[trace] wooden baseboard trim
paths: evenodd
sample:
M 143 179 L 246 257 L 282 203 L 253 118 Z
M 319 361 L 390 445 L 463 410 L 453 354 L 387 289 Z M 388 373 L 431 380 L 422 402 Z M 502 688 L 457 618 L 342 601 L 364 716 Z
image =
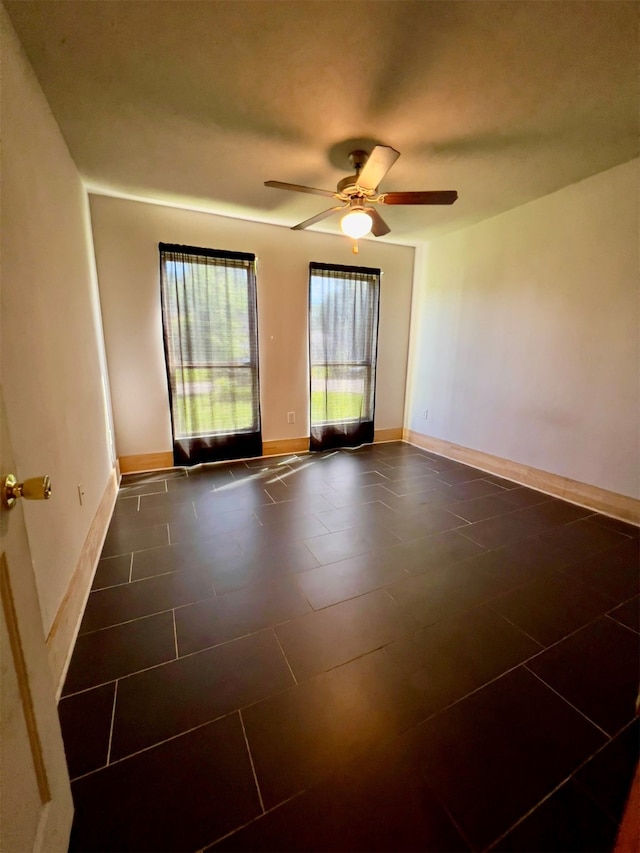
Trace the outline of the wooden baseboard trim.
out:
M 621 520 L 640 526 L 640 500 L 542 470 L 520 463 L 468 448 L 440 439 L 409 430 L 403 429 L 403 440 L 413 445 L 440 455 L 472 466 L 495 475 L 544 492 L 551 495 Z
M 399 441 L 403 440 L 403 429 L 400 427 L 396 428 L 392 428 L 379 430 L 374 431 L 374 443 L 388 442 L 393 441 Z
M 59 699 L 82 617 L 115 503 L 118 486 L 118 479 L 115 466 L 111 472 L 99 505 L 89 529 L 66 593 L 57 613 L 46 641 L 50 665 L 56 690 L 56 699 Z
M 309 449 L 309 436 L 299 438 L 267 441 L 263 441 L 263 456 L 281 455 L 291 453 L 307 452 Z
M 158 453 L 153 453 L 118 457 L 119 469 L 121 474 L 142 472 L 170 468 L 174 466 L 173 452 L 160 452 Z

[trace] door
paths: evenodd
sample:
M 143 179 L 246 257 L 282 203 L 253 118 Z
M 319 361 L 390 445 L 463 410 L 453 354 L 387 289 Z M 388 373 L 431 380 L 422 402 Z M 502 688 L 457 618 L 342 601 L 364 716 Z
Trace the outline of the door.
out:
M 2 745 L 0 756 L 0 850 L 4 853 L 67 851 L 73 811 L 70 787 L 32 564 L 21 503 L 19 499 L 11 510 L 0 509 L 0 697 L 0 734 Z M 0 475 L 15 474 L 18 479 L 40 472 L 16 471 L 13 465 L 10 438 L 0 389 Z

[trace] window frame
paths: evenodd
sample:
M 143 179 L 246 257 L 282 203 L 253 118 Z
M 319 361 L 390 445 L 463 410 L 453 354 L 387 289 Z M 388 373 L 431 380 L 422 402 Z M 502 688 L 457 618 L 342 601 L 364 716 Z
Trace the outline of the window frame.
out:
M 309 266 L 309 395 L 310 448 L 314 450 L 342 446 L 352 446 L 373 441 L 376 393 L 377 361 L 380 307 L 380 288 L 381 270 L 377 268 L 311 262 Z M 367 282 L 372 289 L 371 324 L 362 343 L 364 357 L 320 362 L 313 359 L 313 297 L 314 273 L 329 273 L 331 278 Z M 365 390 L 362 396 L 370 410 L 353 417 L 332 418 L 328 416 L 325 420 L 313 420 L 313 373 L 315 368 L 324 369 L 324 383 L 328 383 L 330 370 L 342 368 L 349 369 L 363 368 L 366 372 L 364 382 Z M 327 435 L 325 439 L 319 437 L 324 431 Z
M 259 368 L 259 343 L 258 332 L 256 258 L 254 254 L 176 244 L 159 243 L 161 305 L 164 349 L 175 464 L 188 465 L 203 462 L 262 455 Z M 177 275 L 172 281 L 167 274 L 167 265 L 173 256 L 183 256 L 183 262 L 196 267 L 200 259 L 206 259 L 228 269 L 245 269 L 247 277 L 247 311 L 249 359 L 244 363 L 196 359 L 193 363 L 175 358 L 176 336 L 170 327 L 177 317 L 171 313 L 170 301 L 179 303 L 178 291 L 170 293 L 170 288 L 178 285 Z M 210 371 L 213 376 L 218 371 L 247 370 L 250 376 L 251 422 L 247 427 L 210 429 L 187 429 L 180 419 L 188 417 L 187 395 L 179 393 L 179 371 L 200 369 Z M 179 306 L 177 313 L 179 349 L 182 343 L 183 324 L 189 322 L 180 316 Z M 189 339 L 193 347 L 198 346 L 197 338 Z M 186 279 L 181 283 L 186 290 Z M 232 262 L 227 266 L 224 261 Z

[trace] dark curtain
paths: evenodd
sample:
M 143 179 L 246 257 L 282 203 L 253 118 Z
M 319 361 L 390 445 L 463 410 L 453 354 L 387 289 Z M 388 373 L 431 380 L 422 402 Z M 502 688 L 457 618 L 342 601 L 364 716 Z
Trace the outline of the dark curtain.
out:
M 352 447 L 373 441 L 374 429 L 375 385 L 379 300 L 380 270 L 310 263 L 309 318 L 311 423 L 310 450 L 320 451 L 338 447 Z
M 159 248 L 163 327 L 174 446 L 174 465 L 190 465 L 219 460 L 262 455 L 259 398 L 255 255 L 221 251 L 160 243 Z

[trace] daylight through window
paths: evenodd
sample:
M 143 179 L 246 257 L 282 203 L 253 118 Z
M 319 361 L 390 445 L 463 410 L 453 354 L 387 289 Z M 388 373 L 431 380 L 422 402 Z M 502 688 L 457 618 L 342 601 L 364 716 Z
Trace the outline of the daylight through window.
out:
M 346 267 L 312 263 L 310 269 L 309 310 L 310 364 L 311 450 L 319 450 L 343 446 L 355 446 L 373 441 L 380 270 L 357 267 Z
M 262 449 L 260 427 L 255 262 L 255 255 L 164 244 L 160 244 L 162 310 L 167 370 L 171 406 L 175 464 L 190 465 L 202 462 L 261 455 Z

